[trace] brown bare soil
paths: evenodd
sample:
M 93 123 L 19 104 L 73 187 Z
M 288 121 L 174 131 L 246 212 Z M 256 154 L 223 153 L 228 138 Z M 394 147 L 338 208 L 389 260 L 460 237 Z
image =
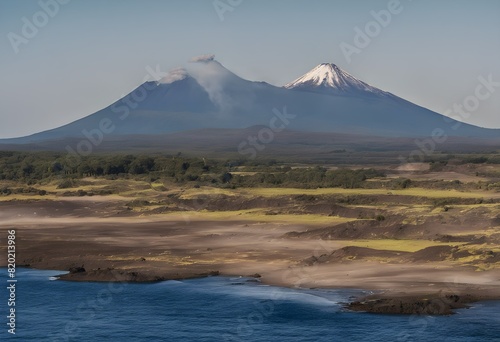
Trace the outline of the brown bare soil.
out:
M 362 288 L 377 291 L 374 296 L 356 301 L 348 305 L 348 309 L 382 313 L 446 314 L 475 300 L 500 298 L 500 198 L 495 191 L 477 190 L 472 193 L 439 193 L 429 189 L 392 192 L 388 189 L 380 192 L 334 190 L 330 193 L 322 189 L 299 195 L 286 193 L 286 189 L 272 189 L 276 193 L 256 195 L 249 189 L 197 191 L 185 188 L 156 191 L 142 185 L 134 190 L 108 196 L 70 196 L 62 191 L 54 191 L 50 199 L 33 196 L 0 201 L 0 236 L 6 236 L 8 229 L 16 229 L 16 254 L 18 266 L 70 271 L 60 279 L 75 281 L 119 281 L 142 282 L 199 277 L 210 275 L 260 275 L 262 282 L 273 285 L 329 288 L 340 287 Z M 6 247 L 2 245 L 0 252 L 6 256 Z M 418 169 L 405 172 L 425 172 Z M 3 257 L 0 266 L 7 265 Z

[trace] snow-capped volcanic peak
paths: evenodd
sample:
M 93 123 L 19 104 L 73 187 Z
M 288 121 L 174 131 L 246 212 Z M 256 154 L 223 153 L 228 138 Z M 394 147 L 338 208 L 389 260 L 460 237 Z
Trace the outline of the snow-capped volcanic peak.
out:
M 329 92 L 339 94 L 357 92 L 355 93 L 366 92 L 383 95 L 389 94 L 377 88 L 371 86 L 359 80 L 332 63 L 322 63 L 292 82 L 285 85 L 284 87 L 288 89 L 293 89 L 316 92 Z
M 311 86 L 324 86 L 337 87 L 342 84 L 345 83 L 342 76 L 343 71 L 334 64 L 323 63 L 317 66 L 308 72 L 289 84 L 285 85 L 286 88 L 293 88 L 299 85 L 303 84 L 307 84 Z

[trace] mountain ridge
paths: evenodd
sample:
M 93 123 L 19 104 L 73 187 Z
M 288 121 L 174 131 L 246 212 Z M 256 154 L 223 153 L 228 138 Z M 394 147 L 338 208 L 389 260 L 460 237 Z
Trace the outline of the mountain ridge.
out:
M 482 128 L 456 121 L 407 101 L 357 79 L 332 63 L 323 63 L 281 88 L 264 82 L 245 80 L 227 69 L 211 55 L 194 59 L 184 68 L 173 69 L 169 74 L 156 81 L 146 82 L 121 99 L 97 112 L 63 126 L 24 137 L 0 140 L 0 143 L 22 144 L 53 139 L 80 137 L 86 139 L 86 132 L 92 132 L 99 128 L 103 121 L 110 122 L 114 128 L 104 134 L 115 136 L 141 134 L 165 134 L 207 128 L 240 129 L 257 125 L 267 125 L 273 116 L 273 111 L 286 108 L 297 117 L 291 120 L 287 129 L 316 132 L 367 134 L 378 136 L 411 137 L 430 136 L 435 129 L 442 129 L 445 134 L 453 136 L 476 137 L 498 137 L 500 130 Z

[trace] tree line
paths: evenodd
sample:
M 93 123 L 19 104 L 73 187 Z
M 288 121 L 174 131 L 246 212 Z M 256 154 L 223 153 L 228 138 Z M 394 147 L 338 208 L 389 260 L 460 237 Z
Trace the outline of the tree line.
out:
M 179 183 L 194 182 L 195 185 L 215 185 L 237 187 L 254 187 L 259 186 L 312 188 L 323 187 L 335 187 L 354 188 L 361 187 L 367 179 L 384 176 L 381 172 L 371 169 L 360 169 L 354 170 L 343 168 L 333 170 L 318 166 L 294 168 L 286 165 L 281 165 L 273 159 L 260 162 L 243 160 L 223 160 L 188 157 L 177 155 L 110 154 L 99 154 L 83 157 L 77 165 L 67 161 L 64 153 L 48 152 L 10 152 L 0 151 L 0 180 L 8 180 L 24 182 L 29 185 L 45 180 L 60 178 L 64 180 L 88 177 L 143 177 L 151 181 L 161 179 Z M 247 174 L 240 174 L 237 170 L 254 171 Z

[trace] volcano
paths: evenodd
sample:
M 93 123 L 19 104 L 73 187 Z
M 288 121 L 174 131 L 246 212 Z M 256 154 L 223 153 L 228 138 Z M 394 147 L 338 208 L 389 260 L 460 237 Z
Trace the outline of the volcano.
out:
M 284 86 L 276 86 L 263 82 L 256 82 L 243 79 L 227 69 L 209 54 L 194 59 L 184 67 L 174 69 L 167 75 L 156 81 L 146 82 L 118 101 L 95 113 L 61 127 L 20 138 L 0 140 L 0 144 L 35 144 L 46 141 L 58 141 L 66 139 L 89 139 L 97 134 L 102 139 L 112 138 L 116 141 L 121 137 L 128 142 L 135 135 L 148 136 L 168 134 L 207 129 L 243 129 L 260 125 L 268 125 L 276 110 L 285 110 L 294 117 L 286 126 L 287 130 L 306 132 L 335 133 L 389 137 L 428 137 L 439 128 L 443 135 L 474 138 L 500 138 L 500 130 L 482 128 L 459 122 L 424 108 L 363 82 L 331 63 L 320 64 L 302 76 Z

